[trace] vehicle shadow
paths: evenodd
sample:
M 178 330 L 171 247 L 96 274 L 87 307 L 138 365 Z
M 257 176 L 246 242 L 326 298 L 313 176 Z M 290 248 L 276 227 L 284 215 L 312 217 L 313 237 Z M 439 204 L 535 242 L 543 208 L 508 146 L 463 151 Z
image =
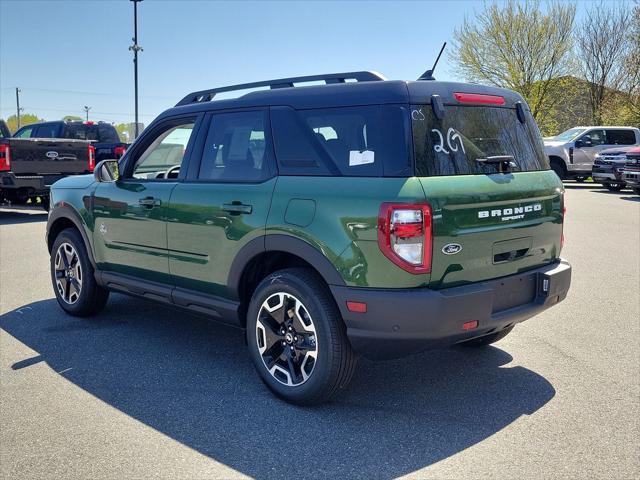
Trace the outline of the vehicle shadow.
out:
M 621 196 L 620 198 L 623 200 L 636 202 L 640 202 L 640 196 L 639 196 L 636 194 L 632 196 Z
M 0 207 L 0 225 L 21 224 L 25 223 L 40 222 L 46 221 L 48 217 L 47 213 L 44 209 L 37 207 L 23 207 L 21 208 L 12 206 L 10 207 Z
M 428 352 L 400 360 L 379 363 L 362 360 L 349 390 L 335 401 L 315 408 L 294 407 L 275 398 L 258 379 L 249 360 L 240 332 L 140 300 L 113 295 L 105 311 L 89 321 L 64 315 L 53 299 L 34 303 L 0 316 L 0 327 L 38 353 L 35 357 L 22 359 L 11 367 L 17 371 L 43 361 L 67 380 L 123 412 L 166 435 L 248 476 L 260 478 L 286 478 L 345 477 L 384 478 L 408 474 L 455 454 L 495 434 L 521 416 L 533 414 L 555 396 L 555 390 L 545 378 L 521 366 L 506 367 L 513 357 L 494 346 L 479 351 L 461 348 Z

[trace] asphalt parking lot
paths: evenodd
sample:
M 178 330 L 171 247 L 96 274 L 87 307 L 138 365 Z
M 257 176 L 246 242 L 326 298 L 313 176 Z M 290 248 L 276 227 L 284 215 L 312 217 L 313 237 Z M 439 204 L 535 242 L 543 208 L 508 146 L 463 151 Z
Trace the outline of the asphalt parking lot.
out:
M 482 351 L 441 350 L 386 363 L 361 362 L 349 391 L 334 402 L 314 409 L 295 408 L 274 398 L 259 381 L 246 354 L 242 337 L 235 331 L 141 300 L 113 294 L 105 311 L 89 321 L 64 316 L 53 297 L 44 242 L 46 214 L 36 209 L 0 209 L 0 471 L 3 478 L 331 478 L 392 478 L 406 475 L 417 478 L 639 478 L 640 470 L 640 198 L 628 192 L 611 193 L 591 185 L 567 185 L 566 257 L 574 266 L 572 287 L 566 302 L 517 327 L 506 339 Z

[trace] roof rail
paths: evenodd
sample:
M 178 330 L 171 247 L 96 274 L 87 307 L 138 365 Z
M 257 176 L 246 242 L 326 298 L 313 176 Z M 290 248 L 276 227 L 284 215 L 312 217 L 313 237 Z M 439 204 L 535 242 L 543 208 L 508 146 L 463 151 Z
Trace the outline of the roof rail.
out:
M 345 83 L 347 79 L 359 82 L 370 81 L 382 81 L 387 79 L 377 72 L 365 71 L 360 71 L 356 72 L 352 72 L 306 76 L 279 79 L 235 85 L 205 90 L 193 92 L 184 97 L 175 107 L 189 104 L 205 102 L 212 100 L 216 94 L 224 92 L 242 90 L 260 87 L 269 87 L 273 89 L 294 87 L 294 83 L 301 83 L 317 81 L 325 81 L 325 84 Z

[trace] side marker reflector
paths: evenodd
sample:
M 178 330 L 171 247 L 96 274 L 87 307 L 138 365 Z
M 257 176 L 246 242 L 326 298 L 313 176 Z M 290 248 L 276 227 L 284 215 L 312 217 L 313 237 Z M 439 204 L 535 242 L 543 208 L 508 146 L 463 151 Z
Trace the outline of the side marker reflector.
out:
M 465 331 L 474 329 L 478 327 L 478 322 L 477 320 L 473 320 L 473 321 L 466 322 L 462 325 L 462 329 L 465 330 Z
M 367 311 L 367 304 L 362 302 L 347 301 L 347 307 L 349 311 L 357 313 L 366 313 Z

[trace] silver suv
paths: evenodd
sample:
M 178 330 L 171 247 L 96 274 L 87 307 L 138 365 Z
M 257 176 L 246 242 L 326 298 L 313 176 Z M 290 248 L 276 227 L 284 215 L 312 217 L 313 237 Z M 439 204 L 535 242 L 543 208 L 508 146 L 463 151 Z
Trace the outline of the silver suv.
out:
M 549 158 L 551 167 L 561 179 L 575 179 L 582 182 L 591 175 L 593 165 L 596 154 L 603 150 L 615 147 L 623 147 L 640 145 L 640 132 L 639 128 L 627 127 L 584 126 L 572 128 L 554 137 L 544 138 L 545 151 Z

